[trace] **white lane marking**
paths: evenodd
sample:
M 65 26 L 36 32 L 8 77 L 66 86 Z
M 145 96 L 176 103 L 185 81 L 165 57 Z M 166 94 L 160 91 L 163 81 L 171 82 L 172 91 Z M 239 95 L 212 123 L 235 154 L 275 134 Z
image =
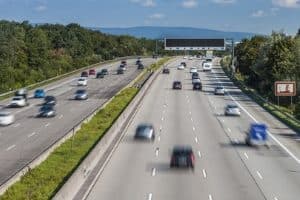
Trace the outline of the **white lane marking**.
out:
M 200 151 L 198 151 L 198 155 L 200 159 L 202 156 Z
M 260 179 L 264 179 L 263 178 L 259 171 L 256 171 L 257 174 Z
M 198 139 L 199 138 L 195 137 L 195 142 L 198 143 Z
M 61 115 L 60 114 L 59 119 L 63 118 L 63 115 Z
M 213 200 L 212 196 L 213 195 L 209 194 L 209 200 Z
M 215 105 L 214 107 L 215 111 L 217 108 Z
M 50 124 L 50 123 L 48 123 L 44 125 L 46 126 L 44 127 L 48 127 Z
M 244 156 L 247 158 L 245 159 L 249 159 L 249 157 L 245 151 Z
M 161 125 L 159 130 L 162 131 L 162 127 Z
M 158 138 L 158 141 L 162 140 L 161 139 L 160 135 Z
M 231 129 L 229 128 L 227 128 L 228 132 L 232 133 L 231 132 Z
M 193 122 L 193 118 L 191 118 L 192 123 Z
M 192 112 L 190 110 L 189 114 L 192 115 Z
M 202 171 L 204 179 L 205 178 L 207 178 L 206 170 L 204 169 Z
M 300 164 L 300 159 L 297 157 L 285 146 L 272 134 L 268 131 L 267 130 L 268 135 L 283 149 L 299 164 Z M 233 98 L 229 92 L 228 93 L 229 95 L 232 100 L 247 114 L 254 122 L 258 123 L 258 120 L 257 120 L 238 102 L 237 101 L 234 97 Z
M 21 125 L 19 124 L 21 123 L 18 123 L 13 126 L 15 128 Z
M 156 148 L 155 154 L 157 158 L 159 153 L 159 148 Z
M 195 131 L 195 127 L 193 127 L 193 131 Z
M 186 97 L 187 98 L 189 98 L 187 94 Z
M 164 119 L 162 116 L 161 120 L 163 121 Z
M 35 132 L 32 133 L 27 136 L 29 138 L 35 135 L 37 133 Z
M 148 195 L 148 199 L 146 200 L 152 200 L 152 193 L 149 193 Z
M 153 168 L 152 171 L 152 176 L 155 176 L 156 172 L 156 168 Z
M 12 145 L 5 150 L 8 151 L 9 151 L 16 147 L 16 145 Z
M 223 119 L 220 120 L 223 122 L 225 122 L 225 120 Z
M 274 200 L 278 200 L 278 198 L 276 197 L 274 197 Z

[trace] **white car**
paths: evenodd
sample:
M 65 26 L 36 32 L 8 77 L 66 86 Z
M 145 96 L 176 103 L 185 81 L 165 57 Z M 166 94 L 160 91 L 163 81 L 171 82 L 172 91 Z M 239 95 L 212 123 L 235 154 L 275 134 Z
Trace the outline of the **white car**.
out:
M 23 107 L 27 105 L 27 103 L 26 99 L 22 96 L 17 96 L 13 97 L 13 98 L 10 103 L 10 107 Z
M 189 60 L 193 60 L 193 56 L 191 56 L 190 55 Z
M 187 59 L 189 57 L 185 56 L 184 55 L 183 59 Z
M 225 88 L 222 86 L 217 86 L 215 89 L 214 94 L 217 95 L 225 95 Z
M 184 70 L 185 67 L 183 65 L 179 65 L 177 69 L 180 70 Z
M 212 63 L 208 62 L 206 63 L 204 63 L 203 67 L 203 71 L 211 71 L 212 69 Z
M 200 79 L 198 78 L 194 79 L 192 79 L 192 84 L 199 83 L 201 83 Z
M 240 116 L 241 113 L 239 107 L 235 104 L 228 104 L 225 108 L 225 115 L 228 116 Z
M 87 79 L 83 77 L 82 77 L 78 79 L 77 84 L 79 86 L 87 86 Z
M 197 72 L 197 68 L 195 67 L 191 67 L 190 69 L 190 73 L 196 73 Z
M 0 112 L 0 125 L 2 126 L 6 126 L 12 124 L 15 120 L 14 114 L 13 116 L 11 113 L 7 112 Z

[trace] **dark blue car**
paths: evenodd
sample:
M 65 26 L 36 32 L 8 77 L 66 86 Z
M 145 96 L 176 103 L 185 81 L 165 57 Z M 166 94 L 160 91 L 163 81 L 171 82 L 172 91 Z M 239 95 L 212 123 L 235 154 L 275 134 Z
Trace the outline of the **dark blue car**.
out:
M 45 96 L 45 91 L 42 89 L 37 89 L 34 94 L 34 98 L 44 98 Z

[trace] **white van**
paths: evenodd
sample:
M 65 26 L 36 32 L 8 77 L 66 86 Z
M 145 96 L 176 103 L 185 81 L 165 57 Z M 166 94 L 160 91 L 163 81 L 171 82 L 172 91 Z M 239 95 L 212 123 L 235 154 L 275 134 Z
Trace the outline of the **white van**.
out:
M 208 62 L 204 63 L 203 67 L 203 71 L 211 71 L 212 69 L 212 63 L 211 62 Z

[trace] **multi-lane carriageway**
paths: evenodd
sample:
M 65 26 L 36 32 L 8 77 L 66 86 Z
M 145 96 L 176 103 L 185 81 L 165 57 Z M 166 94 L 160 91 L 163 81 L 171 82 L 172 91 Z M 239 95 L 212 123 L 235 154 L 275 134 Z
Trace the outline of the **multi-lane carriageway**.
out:
M 73 76 L 48 85 L 45 88 L 47 95 L 54 95 L 58 101 L 56 108 L 57 114 L 55 118 L 43 119 L 34 118 L 38 111 L 39 107 L 43 100 L 29 98 L 30 105 L 26 107 L 13 109 L 5 108 L 9 103 L 10 99 L 2 101 L 0 101 L 0 108 L 3 107 L 14 114 L 16 118 L 15 124 L 5 127 L 0 127 L 0 186 L 13 175 L 29 163 L 33 159 L 39 155 L 55 142 L 62 137 L 77 124 L 86 117 L 94 110 L 102 105 L 122 88 L 128 84 L 142 71 L 137 69 L 135 63 L 136 59 L 127 60 L 128 66 L 127 71 L 121 75 L 116 75 L 116 70 L 120 64 L 120 62 L 98 66 L 97 69 L 108 68 L 110 74 L 101 79 L 96 79 L 93 77 L 88 78 L 88 85 L 86 88 L 89 94 L 89 99 L 85 101 L 76 101 L 72 100 L 74 93 L 78 88 L 77 81 L 79 74 Z M 145 66 L 148 66 L 158 60 L 146 58 L 148 59 L 142 59 Z M 30 96 L 33 96 L 31 91 Z
M 124 132 L 124 136 L 101 173 L 95 180 L 90 190 L 86 191 L 86 199 L 91 200 L 142 200 L 200 200 L 258 200 L 262 199 L 275 200 L 300 200 L 300 168 L 299 164 L 300 152 L 298 144 L 294 137 L 296 134 L 266 112 L 234 86 L 230 80 L 226 77 L 218 64 L 218 60 L 214 60 L 213 72 L 200 72 L 204 91 L 192 91 L 191 77 L 188 69 L 182 70 L 175 69 L 183 59 L 178 59 L 169 65 L 171 71 L 170 75 L 160 74 L 154 82 L 129 126 Z M 187 144 L 192 146 L 196 157 L 195 170 L 173 170 L 169 169 L 170 153 L 172 147 L 177 144 Z M 250 123 L 255 121 L 268 123 L 271 137 L 268 148 L 250 148 L 244 144 L 245 132 L 248 128 Z M 154 124 L 156 131 L 156 137 L 153 143 L 135 142 L 133 138 L 136 126 L 144 121 Z M 224 117 L 224 105 L 234 101 L 242 108 L 241 117 Z M 223 84 L 228 92 L 225 96 L 215 96 L 212 91 L 217 84 Z M 183 82 L 183 90 L 172 90 L 172 83 L 175 79 Z M 200 66 L 202 62 L 198 60 L 186 61 L 188 66 Z M 82 199 L 84 195 L 77 195 L 76 199 Z

